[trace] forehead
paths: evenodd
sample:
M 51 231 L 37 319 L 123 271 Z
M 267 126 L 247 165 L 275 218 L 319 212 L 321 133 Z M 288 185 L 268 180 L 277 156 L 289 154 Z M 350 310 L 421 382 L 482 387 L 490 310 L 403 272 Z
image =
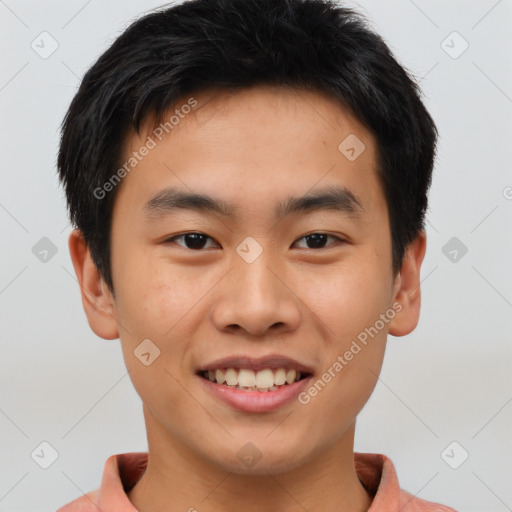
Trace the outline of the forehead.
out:
M 376 145 L 374 136 L 341 102 L 329 94 L 317 91 L 297 90 L 285 87 L 258 86 L 235 91 L 212 89 L 179 98 L 160 120 L 150 115 L 142 125 L 139 134 L 131 132 L 126 139 L 123 158 L 124 163 L 150 141 L 152 147 L 123 180 L 120 195 L 128 195 L 140 209 L 166 188 L 179 186 L 182 190 L 203 195 L 215 191 L 218 198 L 241 209 L 260 214 L 259 206 L 272 200 L 272 214 L 276 211 L 276 205 L 291 197 L 303 196 L 318 187 L 341 185 L 359 199 L 365 211 L 383 199 L 376 173 Z
M 244 88 L 232 89 L 210 88 L 178 98 L 162 117 L 157 119 L 153 114 L 148 115 L 143 124 L 142 136 L 151 135 L 155 128 L 162 127 L 168 136 L 170 132 L 192 135 L 190 129 L 196 133 L 212 121 L 217 128 L 226 123 L 239 128 L 249 119 L 257 122 L 252 128 L 254 135 L 262 136 L 284 126 L 288 129 L 280 135 L 285 135 L 299 132 L 304 128 L 311 128 L 308 123 L 314 125 L 316 134 L 331 132 L 344 132 L 357 133 L 371 144 L 375 141 L 372 135 L 343 102 L 330 93 L 316 89 L 304 89 L 288 86 L 275 86 L 262 84 Z M 246 130 L 240 130 L 241 134 L 248 131 L 245 125 Z

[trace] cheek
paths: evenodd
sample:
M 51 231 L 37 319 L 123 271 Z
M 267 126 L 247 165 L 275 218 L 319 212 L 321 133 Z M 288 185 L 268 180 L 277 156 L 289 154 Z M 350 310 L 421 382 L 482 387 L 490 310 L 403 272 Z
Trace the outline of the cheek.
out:
M 144 270 L 122 280 L 123 288 L 119 290 L 119 298 L 116 302 L 118 320 L 126 328 L 121 337 L 123 353 L 127 367 L 135 372 L 131 373 L 135 389 L 142 395 L 144 388 L 157 379 L 167 382 L 171 377 L 165 369 L 177 376 L 183 363 L 187 358 L 191 348 L 188 342 L 194 335 L 194 329 L 204 316 L 200 300 L 211 287 L 207 282 L 190 276 L 185 272 L 171 271 L 158 265 L 146 265 Z M 159 355 L 151 366 L 145 367 L 135 356 L 143 340 L 151 340 L 150 346 Z M 149 373 L 152 377 L 148 380 Z
M 196 301 L 197 288 L 193 284 L 195 280 L 187 284 L 185 277 L 181 277 L 179 272 L 169 273 L 163 264 L 142 256 L 138 258 L 127 258 L 117 269 L 117 274 L 119 285 L 116 300 L 116 308 L 119 319 L 126 327 L 130 337 L 134 335 L 163 340 L 173 327 L 192 307 Z
M 318 394 L 324 396 L 318 402 L 328 403 L 332 405 L 331 413 L 335 422 L 343 418 L 355 418 L 371 394 L 377 381 L 383 361 L 389 324 L 395 313 L 389 304 L 391 293 L 388 281 L 388 274 L 380 263 L 372 257 L 370 250 L 367 261 L 362 257 L 358 260 L 359 265 L 349 265 L 350 270 L 340 274 L 337 280 L 333 281 L 329 289 L 330 300 L 323 305 L 325 311 L 322 317 L 335 333 L 330 334 L 331 343 L 326 347 L 325 368 L 326 375 L 320 376 L 321 381 L 329 381 L 325 386 L 320 382 L 316 387 L 322 389 Z
M 352 330 L 366 336 L 339 335 L 334 343 L 326 347 L 323 370 L 304 392 L 300 398 L 302 404 L 312 413 L 308 415 L 313 421 L 312 428 L 331 432 L 334 438 L 354 421 L 372 393 L 376 385 L 384 357 L 387 333 L 385 329 L 375 331 L 365 328 L 359 328 L 353 325 Z M 351 323 L 362 322 L 358 319 L 351 319 Z M 341 322 L 338 325 L 340 332 L 344 327 Z M 330 421 L 325 421 L 326 415 Z
M 144 403 L 154 411 L 163 410 L 171 403 L 178 409 L 184 397 L 175 379 L 179 379 L 181 364 L 188 350 L 186 342 L 188 335 L 186 325 L 187 313 L 197 300 L 181 280 L 162 277 L 157 270 L 148 268 L 145 272 L 140 272 L 124 281 L 123 290 L 119 292 L 118 317 L 126 329 L 121 338 L 123 356 L 134 388 Z M 149 353 L 148 357 L 144 357 L 144 353 Z
M 388 274 L 379 262 L 368 252 L 367 256 L 362 252 L 358 252 L 357 256 L 348 258 L 327 273 L 319 271 L 313 273 L 303 272 L 293 280 L 297 287 L 297 294 L 314 314 L 314 318 L 319 320 L 320 329 L 324 330 L 327 339 L 334 339 L 338 342 L 344 343 L 356 337 L 360 331 L 374 324 L 380 314 L 385 312 L 389 305 L 390 294 L 392 290 L 388 282 Z

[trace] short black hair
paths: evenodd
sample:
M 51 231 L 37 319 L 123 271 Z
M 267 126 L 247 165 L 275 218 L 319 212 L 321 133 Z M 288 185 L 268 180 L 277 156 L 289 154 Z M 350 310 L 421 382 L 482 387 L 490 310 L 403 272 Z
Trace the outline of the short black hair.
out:
M 329 93 L 339 99 L 376 137 L 378 175 L 388 206 L 392 244 L 392 270 L 395 275 L 401 267 L 405 250 L 423 228 L 437 144 L 437 128 L 421 100 L 421 90 L 414 76 L 399 63 L 381 37 L 370 29 L 368 21 L 359 13 L 330 0 L 192 0 L 169 7 L 165 6 L 134 21 L 99 58 L 85 75 L 63 121 L 58 159 L 59 177 L 64 186 L 71 221 L 82 233 L 101 276 L 113 292 L 110 256 L 112 211 L 117 187 L 100 199 L 94 191 L 103 186 L 121 165 L 123 143 L 130 127 L 139 133 L 141 123 L 151 115 L 161 120 L 166 112 L 180 97 L 211 88 L 237 89 L 260 85 L 288 86 L 297 89 L 310 89 Z

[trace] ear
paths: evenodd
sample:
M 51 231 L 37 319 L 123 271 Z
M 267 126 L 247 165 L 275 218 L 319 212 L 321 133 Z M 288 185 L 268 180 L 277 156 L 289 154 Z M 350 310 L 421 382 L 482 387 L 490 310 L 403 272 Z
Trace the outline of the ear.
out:
M 414 330 L 418 324 L 421 304 L 420 273 L 421 266 L 426 252 L 426 232 L 422 230 L 414 241 L 410 243 L 405 250 L 403 262 L 400 272 L 395 279 L 394 298 L 394 302 L 398 302 L 401 306 L 401 310 L 397 309 L 397 313 L 390 323 L 389 334 L 396 336 L 403 336 L 408 334 Z
M 110 340 L 119 338 L 119 334 L 117 320 L 115 314 L 115 303 L 113 295 L 104 281 L 92 259 L 89 249 L 80 230 L 74 229 L 69 237 L 68 243 L 70 254 L 81 292 L 82 302 L 89 324 L 95 334 L 104 339 Z

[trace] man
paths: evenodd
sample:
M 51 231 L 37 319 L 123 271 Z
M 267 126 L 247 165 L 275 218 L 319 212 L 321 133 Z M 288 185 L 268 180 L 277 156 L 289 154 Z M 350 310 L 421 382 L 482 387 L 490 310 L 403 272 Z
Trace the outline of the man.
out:
M 388 334 L 404 336 L 416 328 L 420 309 L 420 270 L 426 248 L 424 221 L 438 131 L 419 97 L 420 91 L 383 42 L 354 11 L 321 0 L 194 0 L 144 16 L 129 27 L 87 72 L 64 120 L 58 164 L 75 230 L 70 236 L 69 246 L 89 325 L 103 339 L 119 339 L 132 383 L 142 400 L 148 440 L 148 453 L 117 454 L 106 460 L 101 487 L 65 506 L 60 511 L 220 512 L 233 511 L 454 511 L 401 490 L 391 460 L 383 455 L 353 453 L 356 418 L 374 389 L 382 364 Z

